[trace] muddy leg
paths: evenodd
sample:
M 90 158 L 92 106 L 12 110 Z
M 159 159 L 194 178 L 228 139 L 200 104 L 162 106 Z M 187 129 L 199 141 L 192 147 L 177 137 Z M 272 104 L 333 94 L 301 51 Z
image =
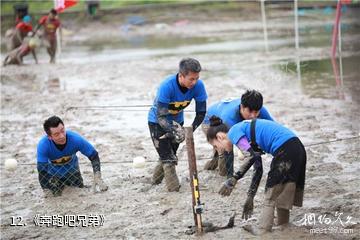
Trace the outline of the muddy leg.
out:
M 154 169 L 153 175 L 152 178 L 152 183 L 153 185 L 157 185 L 161 183 L 164 177 L 164 173 L 163 164 L 160 162 L 159 162 Z
M 179 191 L 180 187 L 180 185 L 178 177 L 176 173 L 175 164 L 173 163 L 167 163 L 163 164 L 163 165 L 165 181 L 166 186 L 169 192 L 178 191 Z
M 278 208 L 276 209 L 277 211 L 277 225 L 281 225 L 288 224 L 289 222 L 289 210 L 287 209 Z
M 56 39 L 50 41 L 49 40 L 50 44 L 49 48 L 47 48 L 47 51 L 50 56 L 50 63 L 55 63 L 55 57 L 56 53 L 57 45 Z

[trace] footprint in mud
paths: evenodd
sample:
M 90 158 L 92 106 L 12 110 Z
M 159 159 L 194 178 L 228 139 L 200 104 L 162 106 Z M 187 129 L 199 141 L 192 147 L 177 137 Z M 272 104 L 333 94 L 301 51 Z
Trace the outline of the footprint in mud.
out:
M 5 86 L 13 86 L 20 87 L 26 90 L 31 90 L 35 88 L 34 80 L 35 80 L 37 76 L 36 74 L 32 74 L 23 73 L 19 74 L 15 74 L 10 76 L 8 75 L 2 74 L 0 75 L 1 83 Z
M 49 78 L 47 82 L 47 87 L 49 92 L 56 92 L 60 90 L 60 79 L 56 77 L 52 78 Z

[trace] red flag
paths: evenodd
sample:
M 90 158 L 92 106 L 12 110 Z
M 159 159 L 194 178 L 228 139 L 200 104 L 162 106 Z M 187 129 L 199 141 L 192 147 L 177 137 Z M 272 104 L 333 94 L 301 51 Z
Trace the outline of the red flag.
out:
M 78 0 L 55 0 L 55 9 L 58 13 L 62 12 L 67 8 L 71 7 L 77 4 Z

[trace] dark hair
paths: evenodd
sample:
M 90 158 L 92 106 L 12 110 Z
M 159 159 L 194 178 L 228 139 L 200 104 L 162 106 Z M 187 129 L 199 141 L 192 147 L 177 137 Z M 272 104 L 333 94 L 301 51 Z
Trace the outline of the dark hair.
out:
M 181 60 L 179 64 L 179 73 L 180 73 L 185 76 L 190 72 L 192 72 L 199 73 L 201 70 L 201 66 L 198 60 L 191 58 L 185 58 Z
M 210 118 L 210 126 L 207 132 L 207 141 L 209 142 L 214 139 L 216 138 L 216 134 L 219 132 L 223 132 L 226 133 L 229 131 L 229 127 L 225 124 L 223 122 L 220 118 L 214 115 Z
M 263 98 L 261 93 L 255 90 L 248 90 L 242 95 L 241 99 L 241 103 L 244 107 L 248 107 L 250 110 L 251 111 L 258 111 L 262 108 L 263 102 Z
M 56 16 L 57 15 L 57 11 L 55 9 L 51 9 L 49 13 L 50 13 Z
M 57 116 L 53 116 L 51 117 L 46 120 L 45 121 L 43 125 L 44 130 L 47 134 L 48 135 L 50 136 L 51 134 L 50 128 L 55 128 L 59 126 L 59 124 L 60 124 L 64 125 L 63 121 L 58 117 Z

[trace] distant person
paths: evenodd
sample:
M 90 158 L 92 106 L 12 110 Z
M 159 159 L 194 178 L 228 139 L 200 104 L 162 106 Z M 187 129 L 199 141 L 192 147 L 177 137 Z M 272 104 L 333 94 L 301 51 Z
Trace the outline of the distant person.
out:
M 199 79 L 201 69 L 201 65 L 196 59 L 190 58 L 180 60 L 178 73 L 169 76 L 159 86 L 156 97 L 148 115 L 148 123 L 151 136 L 154 146 L 159 155 L 159 161 L 153 172 L 152 184 L 160 184 L 164 177 L 166 186 L 169 192 L 179 191 L 180 185 L 175 166 L 176 167 L 178 160 L 176 153 L 180 143 L 185 140 L 185 134 L 182 126 L 184 123 L 184 110 L 191 102 L 194 98 L 196 106 L 196 115 L 192 124 L 193 132 L 202 122 L 206 113 L 206 105 L 207 95 L 203 81 Z
M 206 134 L 207 129 L 209 128 L 210 120 L 211 116 L 217 116 L 230 128 L 234 125 L 245 120 L 256 118 L 266 119 L 269 120 L 274 121 L 273 117 L 272 117 L 267 108 L 263 106 L 263 97 L 261 93 L 255 90 L 247 90 L 240 98 L 227 100 L 223 100 L 219 102 L 215 103 L 209 107 L 202 126 L 203 130 Z M 214 170 L 219 166 L 219 175 L 224 176 L 230 177 L 233 175 L 234 153 L 232 147 L 230 152 L 225 151 L 220 153 L 214 149 L 214 153 L 212 159 L 205 164 L 204 169 L 207 170 Z
M 27 37 L 30 32 L 32 32 L 33 28 L 31 22 L 31 16 L 27 15 L 23 17 L 22 21 L 20 21 L 16 24 L 15 28 L 7 31 L 6 35 L 8 39 L 8 51 L 9 51 L 13 50 L 21 45 L 25 37 Z
M 38 25 L 36 27 L 34 32 L 36 33 L 41 26 L 43 26 L 44 30 L 44 34 L 43 36 L 45 45 L 48 53 L 50 57 L 50 63 L 55 63 L 55 57 L 57 49 L 57 39 L 56 32 L 58 28 L 60 31 L 60 39 L 61 37 L 61 23 L 59 19 L 57 11 L 55 9 L 51 9 L 51 10 L 47 16 L 43 16 L 39 21 Z
M 229 151 L 234 145 L 243 151 L 249 152 L 250 156 L 235 174 L 224 183 L 218 193 L 224 196 L 229 196 L 235 187 L 237 182 L 243 177 L 253 164 L 261 161 L 260 153 L 255 150 L 257 148 L 273 156 L 265 187 L 265 199 L 263 205 L 263 210 L 259 219 L 259 224 L 258 228 L 249 225 L 244 228 L 257 236 L 272 230 L 275 207 L 277 211 L 277 225 L 289 224 L 289 218 L 290 210 L 294 206 L 302 207 L 305 181 L 306 163 L 306 152 L 303 145 L 297 136 L 289 129 L 273 121 L 261 119 L 245 120 L 235 125 L 229 129 L 217 116 L 210 119 L 210 126 L 207 132 L 207 141 L 219 151 Z M 254 188 L 258 187 L 260 180 L 255 187 Z
M 77 133 L 69 130 L 65 130 L 64 122 L 57 116 L 52 116 L 44 122 L 43 126 L 46 136 L 42 137 L 37 146 L 37 166 L 39 181 L 41 186 L 44 191 L 51 191 L 54 196 L 60 196 L 65 186 L 69 186 L 83 188 L 85 187 L 80 171 L 78 158 L 75 153 L 79 152 L 88 157 L 92 165 L 94 176 L 94 181 L 93 185 L 94 191 L 106 191 L 108 188 L 101 178 L 100 159 L 98 153 L 92 145 L 84 138 Z
M 36 54 L 35 49 L 37 46 L 37 41 L 35 38 L 31 38 L 27 39 L 25 38 L 21 45 L 17 48 L 11 51 L 7 55 L 4 60 L 3 65 L 4 66 L 12 64 L 21 65 L 23 64 L 23 58 L 29 54 L 32 53 L 34 59 L 37 65 L 38 63 L 38 62 Z

